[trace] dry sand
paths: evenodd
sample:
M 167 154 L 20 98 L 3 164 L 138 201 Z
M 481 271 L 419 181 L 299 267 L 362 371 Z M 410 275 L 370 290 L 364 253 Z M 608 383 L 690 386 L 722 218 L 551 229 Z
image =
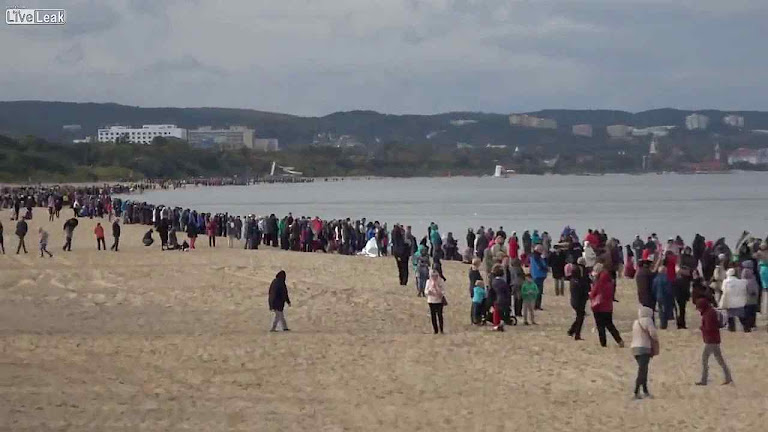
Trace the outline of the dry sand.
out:
M 689 330 L 662 331 L 662 355 L 651 362 L 650 384 L 655 400 L 630 401 L 636 365 L 629 348 L 600 348 L 588 316 L 584 342 L 574 342 L 564 334 L 572 316 L 566 297 L 555 298 L 548 280 L 544 303 L 546 311 L 537 315 L 538 326 L 511 328 L 503 334 L 470 327 L 465 265 L 445 262 L 450 305 L 446 310 L 447 335 L 432 336 L 427 304 L 412 289 L 398 286 L 394 260 L 277 251 L 228 249 L 225 241 L 212 250 L 201 236 L 198 250 L 190 253 L 168 252 L 139 245 L 145 227 L 124 226 L 122 252 L 96 252 L 92 221 L 81 220 L 71 253 L 61 252 L 63 219 L 50 224 L 39 208 L 28 235 L 29 254 L 16 256 L 14 226 L 7 211 L 0 215 L 5 226 L 6 254 L 0 258 L 0 430 L 144 430 L 243 431 L 501 430 L 580 431 L 673 430 L 677 431 L 766 430 L 768 333 L 723 333 L 723 348 L 737 386 L 720 387 L 721 371 L 712 360 L 712 385 L 704 388 L 692 386 L 699 376 L 701 342 L 696 311 L 689 311 Z M 293 306 L 285 311 L 292 333 L 268 333 L 271 317 L 265 301 L 269 282 L 279 269 L 286 269 Z M 632 281 L 622 281 L 615 321 L 626 340 L 637 309 Z M 36 252 L 38 224 L 50 230 L 53 259 L 41 259 Z

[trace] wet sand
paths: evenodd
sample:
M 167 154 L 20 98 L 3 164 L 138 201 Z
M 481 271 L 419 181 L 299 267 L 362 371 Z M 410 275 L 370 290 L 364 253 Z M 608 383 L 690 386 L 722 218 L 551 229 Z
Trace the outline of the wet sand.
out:
M 415 289 L 399 287 L 394 260 L 259 250 L 228 249 L 220 238 L 218 249 L 208 249 L 206 237 L 199 237 L 199 249 L 190 253 L 166 252 L 139 245 L 145 227 L 124 226 L 120 253 L 98 252 L 92 232 L 96 221 L 80 220 L 71 253 L 62 253 L 64 219 L 48 224 L 46 212 L 36 209 L 28 237 L 29 255 L 15 255 L 15 223 L 2 211 L 7 256 L 0 256 L 0 430 L 40 430 L 351 431 L 394 430 L 686 431 L 763 430 L 766 421 L 768 378 L 764 366 L 768 353 L 768 337 L 761 316 L 759 333 L 723 333 L 723 349 L 737 386 L 720 387 L 721 371 L 712 358 L 710 387 L 697 387 L 702 344 L 697 313 L 689 307 L 689 330 L 662 331 L 661 354 L 650 363 L 650 384 L 655 400 L 631 401 L 636 364 L 629 348 L 600 348 L 588 316 L 582 342 L 574 342 L 564 334 L 573 316 L 566 297 L 554 297 L 551 283 L 547 280 L 543 312 L 537 315 L 538 326 L 508 328 L 504 334 L 470 326 L 465 265 L 444 263 L 450 304 L 446 310 L 446 336 L 433 336 L 426 301 L 415 297 Z M 268 284 L 279 269 L 286 269 L 293 307 L 285 310 L 291 333 L 268 333 L 271 317 L 267 307 Z M 636 306 L 633 281 L 621 281 L 615 321 L 628 343 Z M 50 231 L 53 259 L 39 259 L 37 228 L 41 223 Z

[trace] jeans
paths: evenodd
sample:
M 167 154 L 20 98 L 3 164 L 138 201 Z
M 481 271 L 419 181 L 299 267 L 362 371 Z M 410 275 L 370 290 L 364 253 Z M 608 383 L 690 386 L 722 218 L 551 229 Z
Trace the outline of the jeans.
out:
M 564 289 L 565 285 L 564 283 L 564 279 L 560 278 L 555 278 L 554 281 L 556 296 L 564 296 Z
M 426 283 L 429 278 L 429 269 L 421 269 L 419 270 L 418 281 L 418 296 L 423 297 L 425 296 L 425 289 Z
M 439 333 L 437 332 L 443 333 L 444 322 L 443 319 L 443 303 L 429 303 L 430 312 L 433 329 L 435 334 Z
M 20 250 L 23 248 L 25 254 L 28 253 L 26 247 L 23 235 L 18 237 L 19 240 L 17 248 L 16 254 L 19 254 Z
M 274 310 L 274 317 L 272 325 L 271 330 L 276 330 L 277 328 L 278 322 L 281 326 L 282 330 L 286 330 L 288 327 L 284 316 L 284 312 L 282 311 Z
M 399 280 L 401 286 L 407 286 L 408 282 L 408 265 L 409 265 L 407 257 L 395 257 L 396 263 L 398 268 L 398 272 Z
M 119 245 L 119 237 L 114 237 L 114 242 L 110 249 L 116 251 L 118 251 Z
M 72 241 L 72 237 L 67 236 L 66 239 L 65 245 L 63 246 L 63 250 L 66 251 L 71 251 Z
M 668 321 L 674 318 L 674 299 L 669 300 L 662 299 L 658 301 L 657 307 L 659 312 L 660 322 L 660 329 L 667 329 L 668 325 Z
M 102 237 L 98 238 L 97 239 L 97 248 L 98 250 L 102 250 L 102 246 L 103 244 L 103 249 L 106 250 L 106 246 L 105 239 Z
M 686 327 L 685 313 L 687 301 L 683 298 L 676 298 L 678 314 L 676 323 L 678 329 L 685 329 Z
M 538 294 L 535 304 L 535 309 L 541 310 L 542 308 L 542 300 L 544 288 L 544 284 L 545 278 L 535 278 L 534 281 L 538 288 L 539 293 Z
M 472 304 L 471 311 L 471 323 L 474 324 L 479 324 L 482 320 L 482 316 L 483 304 L 481 303 L 477 303 L 473 302 Z
M 612 320 L 612 312 L 594 312 L 594 317 L 598 332 L 600 344 L 603 348 L 607 346 L 606 329 L 611 334 L 616 342 L 620 344 L 623 343 L 622 339 Z
M 649 365 L 651 358 L 651 354 L 643 354 L 639 355 L 636 355 L 635 358 L 638 364 L 638 372 L 636 380 L 634 393 L 637 394 L 639 393 L 641 386 L 645 395 L 649 394 L 647 383 L 648 379 L 648 371 Z
M 732 381 L 730 371 L 724 359 L 720 348 L 720 344 L 705 344 L 702 354 L 702 374 L 700 382 L 706 384 L 708 380 L 708 373 L 709 369 L 708 365 L 710 356 L 714 355 L 716 360 L 722 369 L 725 377 L 725 381 L 728 382 Z

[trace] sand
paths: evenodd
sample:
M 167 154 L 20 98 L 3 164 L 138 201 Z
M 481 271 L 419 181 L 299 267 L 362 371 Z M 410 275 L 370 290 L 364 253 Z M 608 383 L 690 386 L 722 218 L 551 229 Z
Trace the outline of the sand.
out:
M 446 310 L 447 335 L 432 335 L 426 301 L 416 298 L 414 287 L 399 287 L 394 260 L 277 251 L 228 249 L 225 240 L 212 250 L 202 236 L 194 253 L 168 252 L 139 245 L 145 227 L 124 226 L 121 252 L 97 252 L 92 232 L 95 221 L 81 220 L 71 253 L 61 252 L 63 219 L 49 224 L 39 208 L 30 226 L 29 246 L 36 250 L 38 225 L 50 230 L 53 259 L 41 259 L 34 249 L 27 255 L 15 255 L 16 237 L 7 211 L 0 214 L 5 227 L 6 255 L 0 258 L 0 430 L 48 430 L 107 431 L 125 430 L 264 431 L 520 430 L 563 431 L 673 430 L 677 431 L 764 430 L 768 406 L 766 365 L 768 336 L 763 325 L 757 334 L 723 333 L 723 349 L 737 385 L 721 387 L 722 374 L 713 360 L 711 386 L 697 387 L 702 344 L 696 311 L 689 310 L 689 330 L 669 330 L 662 332 L 662 354 L 650 363 L 650 384 L 655 400 L 632 401 L 630 395 L 637 366 L 629 348 L 600 348 L 588 316 L 584 342 L 574 342 L 564 334 L 573 316 L 566 297 L 554 298 L 552 285 L 547 281 L 543 312 L 537 316 L 538 326 L 511 328 L 502 334 L 470 326 L 466 277 L 467 267 L 459 263 L 444 263 L 450 304 Z M 292 333 L 269 333 L 268 284 L 279 269 L 286 269 L 293 307 L 285 310 Z M 616 323 L 626 340 L 637 308 L 633 281 L 621 281 Z

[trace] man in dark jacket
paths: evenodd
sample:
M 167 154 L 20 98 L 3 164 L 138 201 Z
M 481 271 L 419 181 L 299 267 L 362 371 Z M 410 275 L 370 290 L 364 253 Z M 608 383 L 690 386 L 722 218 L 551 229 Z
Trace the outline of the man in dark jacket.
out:
M 570 280 L 570 303 L 576 314 L 576 317 L 567 333 L 570 336 L 574 337 L 575 340 L 582 340 L 581 335 L 581 331 L 586 313 L 585 309 L 591 286 L 591 281 L 590 276 L 585 266 L 585 258 L 579 257 L 576 264 L 573 269 Z
M 511 324 L 510 311 L 512 303 L 512 295 L 510 286 L 508 282 L 504 277 L 504 270 L 501 266 L 497 265 L 493 269 L 494 278 L 491 287 L 495 294 L 495 302 L 494 307 L 498 309 L 500 317 L 499 325 L 503 327 L 502 323 L 507 324 Z
M 466 238 L 467 243 L 467 247 L 471 250 L 474 256 L 474 252 L 476 236 L 471 227 L 470 229 L 469 227 Z
M 642 256 L 642 252 L 645 246 L 645 244 L 641 239 L 639 235 L 638 234 L 632 244 L 632 249 L 634 250 L 635 256 L 635 262 L 636 266 L 639 266 L 639 261 L 641 260 Z
M 272 326 L 270 332 L 276 332 L 278 323 L 280 323 L 283 331 L 290 331 L 283 314 L 285 303 L 290 307 L 291 303 L 285 281 L 286 279 L 286 273 L 282 269 L 276 276 L 270 285 L 268 301 L 270 310 L 275 314 Z
M 720 344 L 721 343 L 719 318 L 717 313 L 706 299 L 700 299 L 697 304 L 697 308 L 701 315 L 701 331 L 704 343 L 704 349 L 702 355 L 702 371 L 701 380 L 695 384 L 702 386 L 707 385 L 708 379 L 708 364 L 710 355 L 714 355 L 716 360 L 722 368 L 725 378 L 724 385 L 731 384 L 732 378 L 729 369 L 722 355 Z
M 115 220 L 112 225 L 112 235 L 114 239 L 113 245 L 112 245 L 110 249 L 116 252 L 119 251 L 119 241 L 121 233 L 121 228 L 117 218 Z
M 24 219 L 19 219 L 16 225 L 16 230 L 15 234 L 17 235 L 18 239 L 18 244 L 16 254 L 19 254 L 21 249 L 23 249 L 25 254 L 29 253 L 26 248 L 25 241 L 25 237 L 28 231 L 28 225 Z
M 635 277 L 637 288 L 638 300 L 641 305 L 649 308 L 655 311 L 655 305 L 656 301 L 652 287 L 655 274 L 650 270 L 651 262 L 646 259 L 641 259 L 639 268 Z

